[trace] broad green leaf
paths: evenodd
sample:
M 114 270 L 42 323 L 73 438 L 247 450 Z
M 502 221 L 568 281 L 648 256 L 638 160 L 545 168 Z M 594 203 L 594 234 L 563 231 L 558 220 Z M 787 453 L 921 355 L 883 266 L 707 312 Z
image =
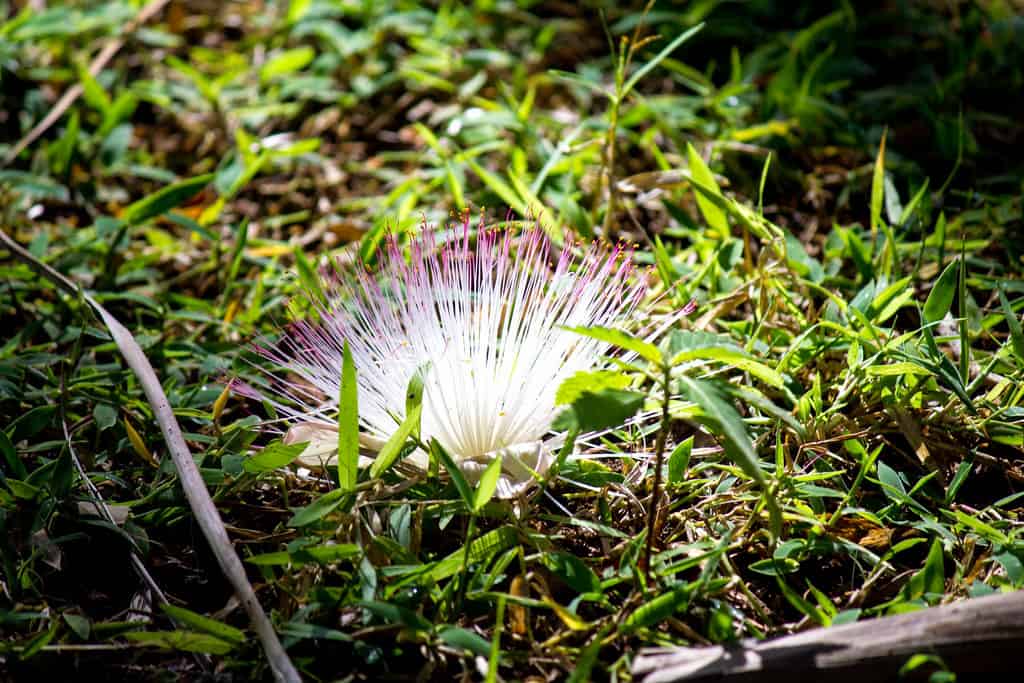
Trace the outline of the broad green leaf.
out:
M 432 439 L 430 444 L 431 454 L 437 458 L 444 466 L 452 480 L 461 498 L 469 510 L 473 510 L 474 502 L 474 496 L 473 492 L 460 469 L 445 449 L 436 439 Z
M 923 308 L 923 318 L 926 323 L 933 323 L 942 320 L 949 311 L 953 301 L 957 285 L 959 262 L 954 261 L 948 264 L 932 286 Z
M 701 332 L 686 331 L 673 335 L 672 340 L 682 336 L 694 343 L 680 342 L 679 346 L 683 349 L 675 353 L 671 361 L 672 366 L 695 360 L 706 360 L 719 362 L 745 371 L 769 385 L 778 388 L 785 387 L 785 378 L 775 370 L 754 359 L 750 354 L 717 335 Z M 673 349 L 677 345 L 672 344 Z
M 419 437 L 421 419 L 425 377 L 428 367 L 424 366 L 414 372 L 407 385 L 405 406 L 406 416 L 399 428 L 392 435 L 378 453 L 370 469 L 371 478 L 377 478 L 391 466 L 401 453 L 411 436 Z
M 735 408 L 726 401 L 710 383 L 683 375 L 679 379 L 682 387 L 690 399 L 700 407 L 713 430 L 723 438 L 723 445 L 729 455 L 735 459 L 744 472 L 758 483 L 764 485 L 766 481 L 757 459 L 752 442 L 741 417 Z
M 288 522 L 288 527 L 300 527 L 308 525 L 321 519 L 339 506 L 347 492 L 339 488 L 325 494 L 310 504 L 298 510 Z
M 688 469 L 694 441 L 694 437 L 691 435 L 675 447 L 669 457 L 668 462 L 668 486 L 674 486 L 679 485 L 684 481 L 686 473 Z
M 904 586 L 900 596 L 904 600 L 914 600 L 929 595 L 942 595 L 945 591 L 945 580 L 942 541 L 938 538 L 934 538 L 924 565 L 920 571 L 914 574 Z
M 154 646 L 164 649 L 219 655 L 227 654 L 234 648 L 235 644 L 212 635 L 185 631 L 129 631 L 120 635 L 125 638 L 140 645 Z
M 479 657 L 490 657 L 491 643 L 479 635 L 464 628 L 448 626 L 442 629 L 438 634 L 438 638 L 448 645 L 471 653 Z
M 581 559 L 570 553 L 557 551 L 543 554 L 542 561 L 547 568 L 564 581 L 567 585 L 578 593 L 592 593 L 601 591 L 601 582 L 595 573 Z
M 471 564 L 487 562 L 497 554 L 504 551 L 520 542 L 519 536 L 513 527 L 506 525 L 486 533 L 478 537 L 471 542 L 469 548 L 468 559 Z M 433 581 L 438 582 L 453 576 L 461 570 L 466 553 L 464 548 L 460 547 L 431 568 L 428 575 Z
M 298 566 L 306 564 L 328 564 L 358 557 L 363 551 L 358 545 L 349 543 L 334 543 L 325 545 L 308 546 L 291 552 L 285 551 L 278 551 L 251 556 L 244 560 L 248 563 L 261 566 L 281 566 L 291 564 Z
M 416 405 L 403 421 L 377 454 L 371 465 L 369 474 L 371 478 L 378 478 L 393 465 L 412 435 L 418 432 L 421 419 L 422 405 Z
M 476 489 L 473 494 L 472 507 L 473 512 L 479 512 L 492 498 L 496 489 L 502 468 L 502 458 L 500 452 L 487 466 L 482 473 Z
M 294 24 L 304 17 L 310 7 L 312 0 L 290 0 L 288 7 L 286 18 L 288 24 Z
M 347 340 L 343 347 L 343 357 L 338 410 L 338 459 L 337 468 L 340 488 L 345 491 L 352 491 L 357 483 L 358 473 L 359 437 L 357 372 Z
M 272 471 L 290 464 L 306 447 L 308 443 L 302 442 L 287 445 L 279 441 L 275 441 L 260 451 L 244 460 L 243 467 L 249 473 L 259 473 Z
M 137 225 L 177 207 L 200 192 L 213 178 L 213 174 L 205 174 L 169 185 L 125 208 L 120 218 L 125 222 L 132 225 Z
M 289 74 L 299 71 L 312 62 L 316 54 L 313 48 L 308 46 L 303 46 L 298 48 L 287 50 L 270 58 L 260 69 L 260 80 L 266 82 L 278 76 Z
M 165 603 L 160 606 L 162 610 L 177 622 L 187 625 L 194 629 L 217 637 L 223 640 L 239 645 L 245 644 L 247 638 L 246 634 L 241 630 L 223 623 L 219 621 L 184 608 Z
M 389 623 L 400 624 L 415 631 L 429 631 L 432 625 L 421 615 L 403 606 L 380 601 L 358 601 L 354 604 L 365 608 L 375 616 Z
M 688 606 L 695 582 L 680 585 L 659 595 L 636 609 L 624 620 L 619 628 L 621 634 L 630 634 L 642 628 L 657 624 Z
M 709 227 L 716 231 L 720 239 L 725 238 L 730 232 L 726 215 L 724 211 L 710 199 L 697 191 L 695 195 L 698 207 Z M 691 175 L 696 182 L 709 189 L 713 190 L 715 194 L 721 196 L 721 191 L 712 173 L 692 144 L 687 143 L 687 156 Z
M 93 416 L 97 426 L 100 431 L 104 431 L 113 427 L 117 421 L 117 409 L 109 403 L 97 403 L 93 410 Z
M 583 432 L 592 432 L 621 426 L 641 409 L 646 397 L 645 393 L 612 389 L 604 389 L 596 392 L 585 391 L 575 399 L 570 409 L 560 414 L 552 424 L 552 428 L 557 431 L 570 431 L 574 429 Z
M 605 342 L 617 347 L 634 353 L 654 364 L 660 364 L 663 356 L 657 346 L 642 340 L 624 331 L 605 327 L 594 326 L 592 327 L 566 327 L 569 331 L 601 341 Z

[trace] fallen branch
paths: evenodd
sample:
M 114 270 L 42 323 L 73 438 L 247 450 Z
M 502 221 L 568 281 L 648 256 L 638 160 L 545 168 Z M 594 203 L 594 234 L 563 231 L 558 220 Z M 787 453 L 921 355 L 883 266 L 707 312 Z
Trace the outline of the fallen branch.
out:
M 761 641 L 746 639 L 733 646 L 663 648 L 643 650 L 632 664 L 634 677 L 643 683 L 671 683 L 682 681 L 758 682 L 827 681 L 833 683 L 898 680 L 900 669 L 913 654 L 937 654 L 952 671 L 965 674 L 1004 673 L 1019 670 L 1018 656 L 1024 644 L 1024 590 L 961 601 L 953 604 Z
M 31 267 L 39 274 L 73 296 L 81 296 L 98 314 L 110 332 L 120 351 L 138 379 L 159 424 L 188 502 L 203 534 L 213 551 L 224 574 L 230 582 L 256 631 L 276 679 L 288 683 L 296 683 L 301 680 L 258 601 L 245 573 L 244 567 L 235 552 L 219 514 L 207 490 L 160 383 L 150 363 L 130 332 L 125 328 L 95 299 L 53 268 L 35 258 L 4 232 L 0 230 L 0 239 L 13 255 Z

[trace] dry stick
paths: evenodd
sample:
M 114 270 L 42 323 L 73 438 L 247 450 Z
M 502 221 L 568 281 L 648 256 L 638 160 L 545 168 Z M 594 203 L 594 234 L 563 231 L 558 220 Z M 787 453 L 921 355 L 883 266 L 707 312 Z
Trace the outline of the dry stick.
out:
M 28 134 L 9 150 L 4 160 L 4 165 L 9 165 L 30 145 L 46 132 L 83 93 L 84 89 L 81 83 L 77 83 L 66 91 L 54 107 Z M 109 41 L 90 64 L 88 70 L 94 78 L 124 45 L 126 39 L 118 37 Z M 151 18 L 167 4 L 170 0 L 153 0 L 141 9 L 134 19 L 124 27 L 124 34 L 131 33 Z
M 833 683 L 900 680 L 899 670 L 914 653 L 938 654 L 952 670 L 967 674 L 1016 671 L 1019 651 L 1024 644 L 1024 590 L 970 599 L 943 606 L 828 628 L 822 628 L 764 641 L 749 639 L 728 646 L 666 648 L 642 650 L 632 665 L 633 679 L 643 683 L 710 682 L 788 683 L 827 680 Z
M 0 231 L 0 239 L 13 254 L 45 278 L 74 296 L 82 296 L 99 315 L 107 327 L 126 361 L 136 375 L 159 424 L 191 509 L 224 574 L 232 585 L 261 641 L 266 656 L 277 680 L 289 683 L 298 683 L 301 679 L 281 644 L 269 620 L 258 602 L 202 478 L 155 372 L 130 332 L 125 328 L 91 296 L 53 268 L 35 258 L 4 232 Z

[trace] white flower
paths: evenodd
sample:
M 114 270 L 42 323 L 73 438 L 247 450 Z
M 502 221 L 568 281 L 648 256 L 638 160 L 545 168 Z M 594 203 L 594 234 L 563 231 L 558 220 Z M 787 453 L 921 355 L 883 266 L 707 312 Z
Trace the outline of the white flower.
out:
M 481 227 L 474 233 L 468 221 L 441 245 L 428 229 L 410 243 L 408 260 L 396 240 L 388 239 L 380 272 L 338 267 L 324 283 L 330 301 L 319 309 L 319 320 L 294 322 L 276 345 L 257 349 L 278 367 L 267 395 L 247 385 L 237 385 L 243 393 L 271 402 L 289 425 L 285 442 L 310 441 L 300 460 L 311 465 L 337 453 L 336 425 L 343 346 L 347 340 L 357 369 L 358 405 L 362 447 L 377 451 L 403 420 L 408 382 L 418 369 L 425 368 L 421 431 L 423 444 L 435 437 L 473 482 L 498 453 L 504 458 L 497 496 L 512 497 L 525 489 L 549 466 L 558 436 L 549 433 L 556 413 L 555 394 L 562 381 L 595 365 L 609 345 L 564 329 L 579 326 L 617 326 L 635 307 L 644 292 L 644 284 L 630 277 L 632 267 L 623 248 L 566 243 L 558 254 L 541 228 L 532 226 L 517 236 L 512 232 Z M 427 466 L 427 454 L 416 451 L 404 463 L 423 469 Z

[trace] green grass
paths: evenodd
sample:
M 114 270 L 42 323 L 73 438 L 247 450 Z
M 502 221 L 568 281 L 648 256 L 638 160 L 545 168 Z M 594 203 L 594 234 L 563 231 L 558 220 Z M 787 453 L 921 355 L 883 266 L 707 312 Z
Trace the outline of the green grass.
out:
M 625 678 L 640 646 L 721 642 L 899 612 L 1024 585 L 1024 389 L 1022 165 L 1023 20 L 1004 3 L 907 4 L 857 15 L 856 5 L 697 2 L 593 13 L 528 3 L 294 3 L 203 9 L 175 2 L 136 32 L 94 79 L 85 67 L 138 8 L 127 2 L 77 3 L 41 10 L 4 8 L 0 34 L 0 154 L 6 154 L 75 83 L 84 93 L 54 125 L 0 171 L 0 222 L 29 251 L 88 290 L 132 331 L 156 370 L 259 596 L 298 667 L 311 679 L 458 676 L 482 663 L 505 680 L 577 671 L 575 680 Z M 392 471 L 345 499 L 323 479 L 250 460 L 264 407 L 224 393 L 225 378 L 254 375 L 245 344 L 299 312 L 318 267 L 337 254 L 373 259 L 386 231 L 444 222 L 466 206 L 496 222 L 532 218 L 587 238 L 633 242 L 652 289 L 630 333 L 653 327 L 695 298 L 697 311 L 664 335 L 648 358 L 620 370 L 652 418 L 576 447 L 603 458 L 566 461 L 557 478 L 523 505 L 480 501 L 448 479 L 428 478 L 409 487 Z M 189 677 L 217 668 L 244 679 L 269 675 L 258 644 L 193 521 L 148 402 L 99 318 L 18 262 L 0 262 L 0 665 L 14 676 L 105 671 L 144 680 Z M 116 526 L 94 517 L 75 459 L 108 504 L 131 512 Z M 176 609 L 161 610 L 131 566 L 131 545 Z M 649 519 L 653 453 L 663 456 L 666 506 Z M 577 418 L 601 421 L 592 403 Z

